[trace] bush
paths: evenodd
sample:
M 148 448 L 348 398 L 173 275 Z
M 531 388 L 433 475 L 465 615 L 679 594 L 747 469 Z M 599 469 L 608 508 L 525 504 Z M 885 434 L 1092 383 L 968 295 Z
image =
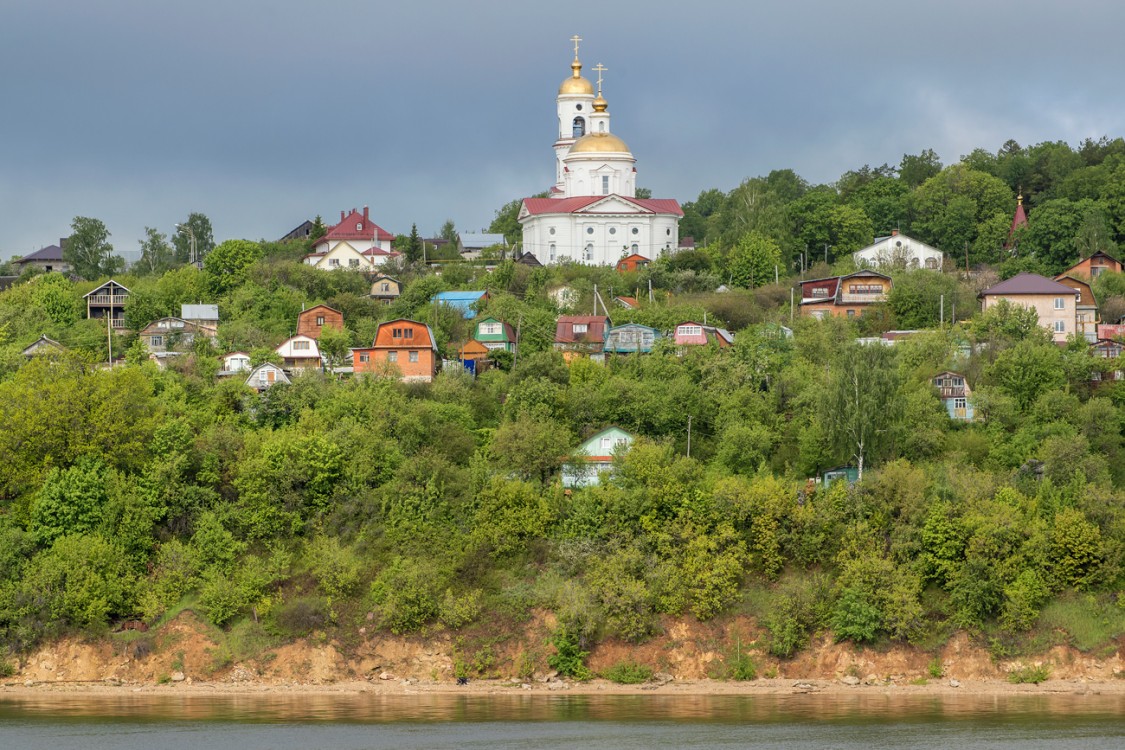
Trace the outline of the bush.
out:
M 327 625 L 330 619 L 327 601 L 323 598 L 318 596 L 308 596 L 295 599 L 278 607 L 273 616 L 274 624 L 279 633 L 288 637 L 302 637 Z
M 204 583 L 200 592 L 200 604 L 207 616 L 213 624 L 222 627 L 243 611 L 249 604 L 249 598 L 245 589 L 240 583 L 229 576 L 216 571 L 209 571 Z
M 729 665 L 729 679 L 740 681 L 751 681 L 757 679 L 756 665 L 750 655 L 739 651 Z
M 562 676 L 566 676 L 581 680 L 588 680 L 594 675 L 585 664 L 584 660 L 589 655 L 587 651 L 582 650 L 578 636 L 564 628 L 560 628 L 553 636 L 549 642 L 556 648 L 556 653 L 548 657 L 548 665 Z
M 1039 666 L 1018 668 L 1008 673 L 1008 682 L 1015 684 L 1038 684 L 1049 679 L 1051 670 L 1048 665 L 1041 665 Z
M 16 667 L 10 662 L 6 660 L 0 660 L 0 678 L 8 678 L 14 676 L 16 673 Z
M 444 588 L 444 578 L 421 561 L 405 558 L 398 558 L 380 574 L 371 586 L 371 599 L 381 612 L 380 624 L 396 635 L 417 631 L 440 614 L 437 592 Z
M 653 675 L 653 670 L 649 667 L 631 662 L 619 662 L 608 669 L 601 675 L 606 679 L 618 684 L 641 684 L 649 681 Z

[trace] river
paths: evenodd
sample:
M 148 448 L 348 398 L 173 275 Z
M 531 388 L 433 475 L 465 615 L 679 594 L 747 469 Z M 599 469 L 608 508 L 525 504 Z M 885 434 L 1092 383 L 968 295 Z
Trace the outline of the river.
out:
M 910 748 L 924 749 L 1119 750 L 1125 747 L 1125 695 L 896 696 L 886 694 L 746 696 L 439 695 L 391 696 L 343 694 L 289 695 L 139 695 L 99 696 L 62 694 L 0 696 L 0 748 L 152 750 L 312 750 L 408 750 L 416 748 L 584 748 L 751 748 L 796 750 Z

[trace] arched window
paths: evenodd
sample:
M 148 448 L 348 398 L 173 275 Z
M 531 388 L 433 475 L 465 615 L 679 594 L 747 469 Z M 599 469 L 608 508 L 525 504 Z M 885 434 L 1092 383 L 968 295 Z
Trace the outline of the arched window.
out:
M 581 117 L 575 117 L 572 124 L 572 137 L 577 138 L 584 136 L 586 132 L 585 129 L 585 119 Z
M 599 132 L 604 133 L 606 125 L 604 121 L 600 122 L 599 123 Z
M 554 242 L 549 245 L 549 261 L 553 263 L 556 259 L 556 246 Z
M 631 246 L 631 252 L 635 254 L 639 252 L 639 248 L 638 244 L 634 243 Z
M 585 258 L 587 262 L 592 262 L 594 253 L 594 246 L 591 242 L 585 246 Z

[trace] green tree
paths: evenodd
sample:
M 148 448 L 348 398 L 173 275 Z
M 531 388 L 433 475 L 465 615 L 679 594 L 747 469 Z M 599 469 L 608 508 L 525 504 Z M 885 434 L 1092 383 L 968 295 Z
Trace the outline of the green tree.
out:
M 113 255 L 113 247 L 108 241 L 110 234 L 102 221 L 97 219 L 79 216 L 74 218 L 71 225 L 72 234 L 64 243 L 64 258 L 72 266 L 79 277 L 90 280 L 114 274 L 122 269 L 124 264 L 122 259 Z
M 412 224 L 410 235 L 408 237 L 403 251 L 406 264 L 412 264 L 422 260 L 422 242 L 418 233 L 416 224 Z
M 936 153 L 930 148 L 917 155 L 904 154 L 899 167 L 899 179 L 909 187 L 914 188 L 920 185 L 941 171 L 942 165 Z
M 893 430 L 899 427 L 898 419 L 901 408 L 899 389 L 899 377 L 891 348 L 879 346 L 863 347 L 853 344 L 843 350 L 832 369 L 823 407 L 829 421 L 830 432 L 837 449 L 855 461 L 861 480 L 865 465 L 884 456 L 893 443 Z
M 327 228 L 324 223 L 322 218 L 319 214 L 315 217 L 308 239 L 310 246 L 314 244 L 318 240 L 327 234 Z
M 207 277 L 210 288 L 214 294 L 224 294 L 242 285 L 245 280 L 248 269 L 262 257 L 262 249 L 258 243 L 245 240 L 226 240 L 209 252 L 204 260 L 203 270 Z
M 743 237 L 732 251 L 728 259 L 728 268 L 731 280 L 738 285 L 753 288 L 772 282 L 775 272 L 781 263 L 781 252 L 777 242 L 756 232 L 750 232 Z
M 215 247 L 211 223 L 207 216 L 198 212 L 191 212 L 188 218 L 184 223 L 176 225 L 177 230 L 172 239 L 175 250 L 175 262 L 182 264 L 192 262 L 198 262 L 204 260 Z M 191 257 L 193 236 L 195 245 L 195 258 Z
M 151 227 L 145 227 L 145 239 L 138 241 L 141 247 L 141 260 L 136 266 L 146 273 L 154 275 L 161 273 L 170 266 L 174 258 L 172 247 L 168 244 L 166 235 Z

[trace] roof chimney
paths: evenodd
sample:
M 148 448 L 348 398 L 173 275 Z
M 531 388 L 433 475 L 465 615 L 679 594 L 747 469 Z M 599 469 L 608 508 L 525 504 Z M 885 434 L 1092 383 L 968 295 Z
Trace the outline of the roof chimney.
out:
M 363 208 L 363 217 L 365 221 L 369 221 L 369 208 L 366 204 Z
M 346 216 L 346 212 L 343 210 L 341 210 L 340 215 L 340 221 L 343 222 Z
M 891 233 L 891 237 L 896 236 L 899 234 L 899 230 L 897 229 L 893 229 Z

